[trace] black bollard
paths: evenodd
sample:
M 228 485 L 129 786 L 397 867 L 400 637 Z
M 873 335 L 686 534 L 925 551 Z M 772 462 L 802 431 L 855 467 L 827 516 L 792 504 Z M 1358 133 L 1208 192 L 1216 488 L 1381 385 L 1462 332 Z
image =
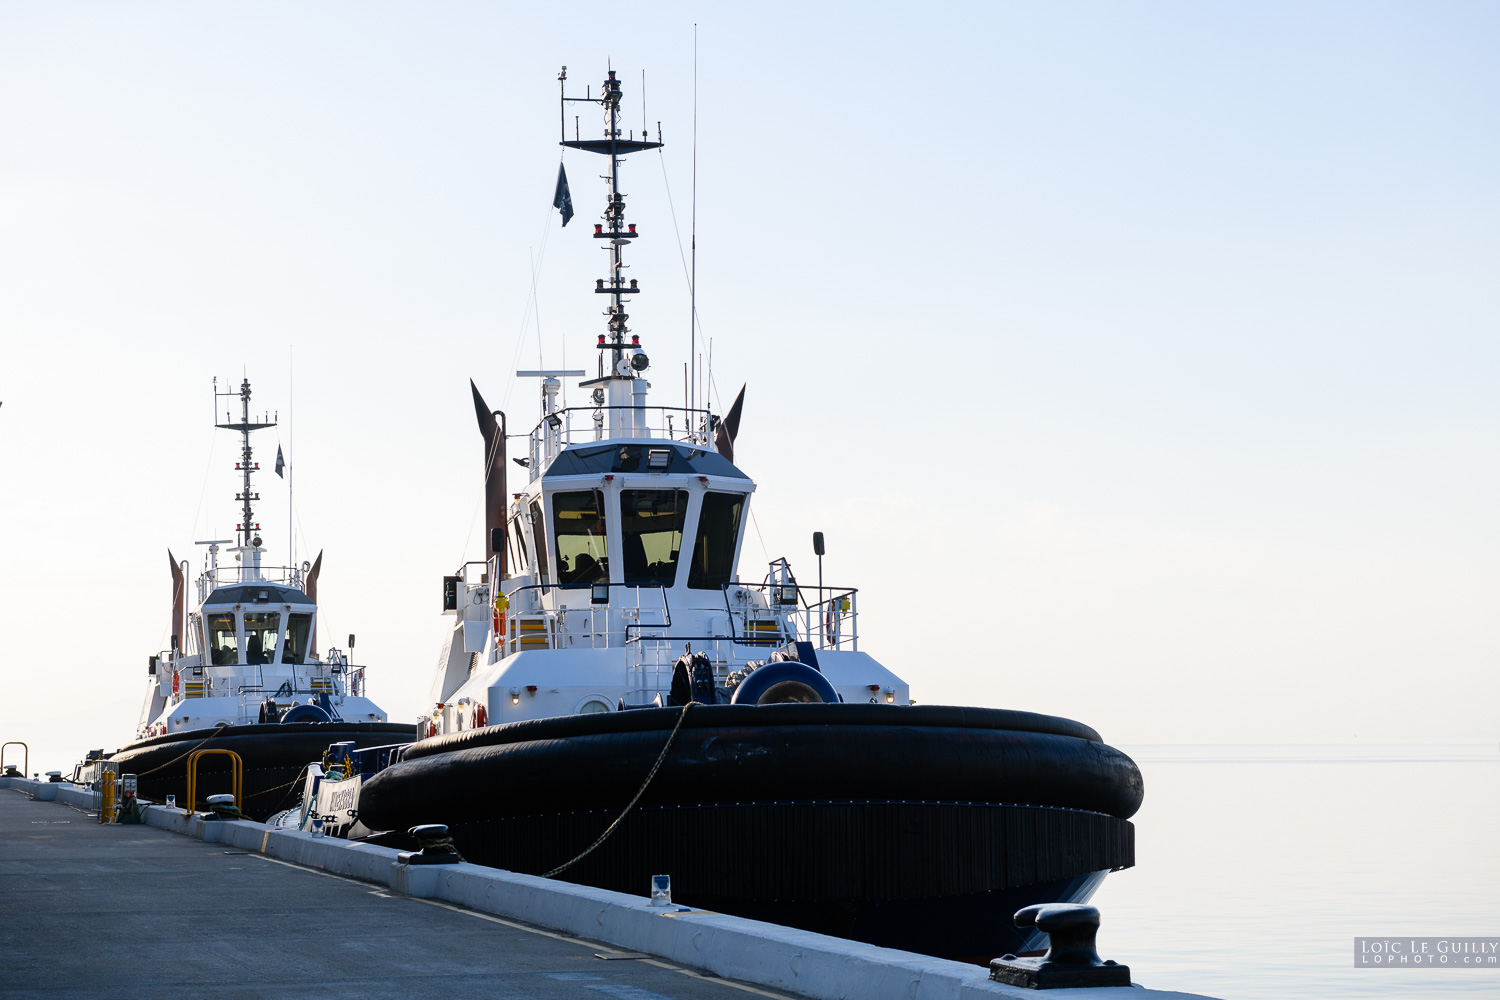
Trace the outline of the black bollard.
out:
M 1039 958 L 1024 958 L 1008 955 L 990 962 L 990 980 L 1035 989 L 1122 986 L 1130 986 L 1129 968 L 1111 961 L 1100 961 L 1095 942 L 1100 920 L 1098 908 L 1079 904 L 1040 904 L 1024 908 L 1016 913 L 1014 918 L 1017 928 L 1035 927 L 1049 936 L 1049 950 Z
M 459 863 L 463 861 L 448 834 L 448 826 L 440 824 L 425 824 L 410 828 L 408 832 L 410 836 L 416 839 L 421 849 L 416 852 L 400 852 L 397 859 L 399 863 L 410 865 L 444 864 Z

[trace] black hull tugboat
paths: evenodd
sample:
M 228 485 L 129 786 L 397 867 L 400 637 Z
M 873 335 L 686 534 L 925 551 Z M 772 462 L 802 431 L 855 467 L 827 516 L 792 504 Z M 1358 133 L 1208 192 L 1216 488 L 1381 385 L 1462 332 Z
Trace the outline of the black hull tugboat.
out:
M 857 590 L 800 583 L 781 558 L 756 582 L 741 578 L 739 564 L 753 482 L 732 461 L 744 390 L 723 419 L 697 404 L 695 385 L 685 408 L 646 406 L 648 358 L 627 325 L 627 299 L 640 288 L 622 277 L 622 250 L 641 235 L 626 219 L 618 180 L 621 155 L 657 148 L 660 142 L 621 134 L 619 81 L 611 71 L 595 99 L 604 112 L 604 137 L 561 143 L 608 159 L 608 201 L 593 236 L 609 254 L 609 274 L 596 285 L 609 307 L 596 373 L 580 383 L 589 405 L 558 407 L 560 381 L 586 372 L 521 372 L 541 379 L 542 418 L 529 436 L 525 487 L 509 493 L 505 419 L 472 390 L 485 448 L 488 558 L 444 579 L 445 612 L 456 620 L 439 662 L 423 739 L 402 749 L 348 754 L 359 788 L 356 822 L 327 814 L 332 832 L 399 843 L 411 827 L 442 823 L 467 861 L 633 893 L 646 893 L 654 875 L 669 874 L 673 901 L 933 955 L 978 961 L 1042 947 L 1041 933 L 1016 929 L 1012 914 L 1028 904 L 1087 901 L 1107 873 L 1134 864 L 1132 816 L 1143 801 L 1142 777 L 1133 762 L 1080 723 L 1021 711 L 914 705 L 907 683 L 860 648 Z M 318 810 L 311 779 L 304 811 Z
M 215 392 L 216 413 L 220 397 L 238 397 L 242 414 L 237 422 L 227 413 L 219 427 L 240 433 L 241 517 L 234 540 L 207 540 L 195 610 L 185 610 L 189 564 L 169 555 L 173 587 L 170 649 L 148 658 L 148 686 L 135 741 L 104 758 L 111 770 L 137 775 L 137 795 L 161 803 L 171 796 L 185 809 L 201 805 L 209 794 L 235 792 L 235 770 L 240 772 L 238 807 L 250 818 L 263 819 L 296 803 L 301 772 L 335 742 L 362 747 L 410 742 L 417 735 L 414 726 L 392 724 L 365 692 L 365 668 L 352 664 L 353 634 L 348 648 L 317 655 L 317 582 L 323 559 L 287 567 L 264 565 L 264 542 L 254 517 L 251 475 L 260 468 L 253 458 L 250 433 L 276 425 L 273 417 L 251 418 L 250 385 L 246 379 L 236 391 Z M 194 802 L 189 800 L 189 768 L 195 773 Z M 221 566 L 221 554 L 235 561 Z

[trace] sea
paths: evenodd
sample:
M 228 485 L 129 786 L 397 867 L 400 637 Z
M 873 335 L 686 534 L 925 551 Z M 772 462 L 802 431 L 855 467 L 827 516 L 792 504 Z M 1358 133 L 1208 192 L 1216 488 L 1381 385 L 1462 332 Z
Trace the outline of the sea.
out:
M 1469 744 L 1120 746 L 1141 766 L 1147 793 L 1136 826 L 1136 867 L 1109 875 L 1092 901 L 1101 910 L 1100 955 L 1130 966 L 1133 980 L 1148 987 L 1198 993 L 1230 1000 L 1330 1000 L 1334 998 L 1442 998 L 1500 997 L 1500 967 L 1355 967 L 1355 937 L 1500 937 L 1500 743 Z

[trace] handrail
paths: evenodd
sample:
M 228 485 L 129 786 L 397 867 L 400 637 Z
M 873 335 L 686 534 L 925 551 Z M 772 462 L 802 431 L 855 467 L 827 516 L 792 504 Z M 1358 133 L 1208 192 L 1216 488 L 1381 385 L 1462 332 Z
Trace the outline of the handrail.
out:
M 801 616 L 806 626 L 807 639 L 816 639 L 820 648 L 837 648 L 848 642 L 857 651 L 857 608 L 852 605 L 857 599 L 858 588 L 791 583 L 781 584 L 768 579 L 760 583 L 726 582 L 721 587 L 725 610 L 728 614 L 732 638 L 737 642 L 743 641 L 736 626 L 736 614 L 755 610 L 781 619 Z M 730 601 L 728 592 L 730 588 L 759 592 L 772 591 L 786 587 L 794 588 L 800 607 L 795 603 L 783 606 L 769 600 L 767 608 L 753 607 L 736 608 Z M 847 638 L 829 631 L 830 615 L 838 623 L 846 613 L 851 616 L 851 635 Z M 816 591 L 820 599 L 814 602 L 803 596 L 803 591 Z M 851 600 L 851 608 L 845 611 L 839 603 L 846 598 Z M 755 638 L 745 635 L 744 640 L 755 642 Z
M 12 745 L 18 745 L 23 747 L 23 760 L 22 777 L 29 773 L 29 748 L 25 742 L 19 741 L 9 741 L 0 746 L 0 772 L 4 772 L 4 750 Z
M 242 758 L 234 751 L 221 748 L 202 748 L 194 751 L 188 757 L 187 769 L 188 773 L 187 806 L 187 813 L 196 812 L 196 792 L 197 764 L 202 756 L 214 754 L 222 754 L 230 757 L 232 766 L 232 792 L 234 796 L 234 805 L 238 809 L 242 803 L 243 763 Z
M 668 406 L 646 405 L 638 407 L 632 404 L 602 405 L 563 407 L 552 411 L 537 422 L 527 436 L 533 437 L 557 426 L 551 422 L 551 418 L 566 418 L 562 421 L 567 425 L 568 437 L 571 438 L 571 414 L 587 415 L 591 420 L 594 412 L 615 411 L 673 413 L 696 415 L 711 419 L 712 415 L 710 409 Z M 696 431 L 689 430 L 685 422 L 683 430 L 688 436 L 684 441 L 702 445 L 708 442 L 699 440 L 700 436 Z M 674 438 L 662 438 L 662 440 L 679 440 Z

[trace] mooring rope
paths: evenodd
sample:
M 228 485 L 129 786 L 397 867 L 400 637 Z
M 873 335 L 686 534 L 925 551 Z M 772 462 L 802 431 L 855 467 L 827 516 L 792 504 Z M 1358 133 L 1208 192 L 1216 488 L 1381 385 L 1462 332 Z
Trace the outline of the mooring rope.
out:
M 543 874 L 543 878 L 551 878 L 566 870 L 585 858 L 606 841 L 631 811 L 649 786 L 661 767 L 691 706 L 699 703 L 690 701 L 683 706 L 676 724 L 671 732 L 656 761 L 643 783 L 623 811 L 588 848 L 566 863 Z
M 206 738 L 182 754 L 159 766 L 137 774 L 137 779 L 144 777 L 168 767 L 192 753 L 217 736 L 229 726 L 220 726 Z

